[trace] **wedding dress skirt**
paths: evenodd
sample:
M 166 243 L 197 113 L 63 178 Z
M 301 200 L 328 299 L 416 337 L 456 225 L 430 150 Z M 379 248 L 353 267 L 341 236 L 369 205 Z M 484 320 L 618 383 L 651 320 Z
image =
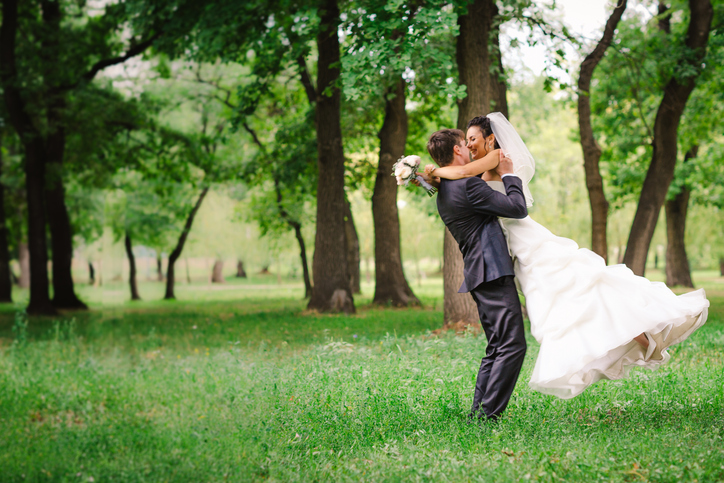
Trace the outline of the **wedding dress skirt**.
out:
M 636 275 L 624 265 L 607 266 L 602 258 L 590 250 L 582 249 L 572 240 L 556 236 L 540 224 L 527 217 L 520 220 L 500 219 L 514 262 L 515 274 L 525 297 L 532 334 L 541 346 L 530 383 L 533 389 L 562 398 L 572 398 L 600 379 L 618 379 L 626 376 L 630 368 L 637 366 L 654 369 L 669 360 L 667 348 L 685 339 L 706 321 L 709 303 L 703 289 L 677 296 L 663 283 L 650 281 Z M 654 340 L 648 350 L 632 339 L 646 331 Z M 488 182 L 491 188 L 504 192 L 503 182 Z

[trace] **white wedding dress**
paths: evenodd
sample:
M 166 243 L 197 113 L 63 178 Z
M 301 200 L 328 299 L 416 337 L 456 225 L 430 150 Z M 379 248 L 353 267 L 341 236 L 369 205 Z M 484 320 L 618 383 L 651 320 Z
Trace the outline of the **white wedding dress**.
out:
M 607 266 L 602 258 L 590 250 L 582 249 L 572 240 L 553 235 L 550 231 L 527 216 L 523 219 L 500 219 L 514 262 L 515 274 L 525 297 L 532 334 L 541 347 L 529 385 L 535 390 L 562 398 L 572 398 L 600 379 L 617 379 L 625 377 L 630 368 L 637 366 L 654 369 L 669 360 L 667 348 L 685 339 L 706 321 L 709 303 L 703 289 L 677 296 L 663 283 L 650 281 L 636 275 L 624 265 Z M 646 349 L 633 339 L 644 332 L 650 334 L 654 342 Z M 506 193 L 502 182 L 490 181 L 489 187 Z

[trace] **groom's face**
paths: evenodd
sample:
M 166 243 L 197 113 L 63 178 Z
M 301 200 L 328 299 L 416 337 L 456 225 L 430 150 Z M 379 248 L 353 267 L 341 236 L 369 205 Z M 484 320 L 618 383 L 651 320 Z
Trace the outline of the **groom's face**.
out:
M 460 142 L 454 147 L 456 156 L 458 156 L 463 160 L 465 164 L 470 163 L 471 159 L 470 151 L 466 144 L 465 140 L 460 140 Z

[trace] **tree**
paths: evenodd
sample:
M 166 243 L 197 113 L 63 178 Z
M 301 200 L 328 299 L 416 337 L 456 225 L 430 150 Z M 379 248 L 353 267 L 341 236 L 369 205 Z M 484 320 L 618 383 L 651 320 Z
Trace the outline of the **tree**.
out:
M 72 234 L 63 185 L 63 159 L 65 154 L 67 94 L 92 81 L 101 70 L 124 61 L 145 51 L 157 37 L 153 25 L 146 25 L 147 30 L 132 33 L 127 49 L 114 35 L 134 16 L 142 12 L 129 12 L 125 3 L 108 4 L 103 15 L 91 18 L 86 22 L 71 22 L 67 20 L 67 10 L 75 6 L 52 1 L 24 2 L 20 14 L 17 0 L 3 1 L 0 49 L 0 79 L 11 124 L 22 141 L 25 150 L 31 275 L 31 294 L 28 313 L 54 313 L 54 308 L 86 308 L 74 293 L 71 271 Z M 50 229 L 53 259 L 53 279 L 54 297 L 51 305 L 48 291 L 46 221 Z M 28 35 L 23 38 L 22 48 L 17 47 L 17 37 L 21 21 Z M 87 43 L 89 35 L 95 40 Z
M 341 94 L 338 82 L 340 74 L 340 48 L 337 28 L 341 19 L 337 0 L 321 0 L 320 5 L 320 25 L 317 34 L 318 59 L 317 64 L 316 116 L 318 163 L 317 208 L 317 225 L 313 263 L 314 285 L 308 308 L 313 310 L 351 313 L 355 311 L 347 261 L 344 219 L 346 197 L 344 190 L 344 157 L 341 128 Z
M 8 236 L 8 227 L 5 203 L 5 188 L 4 183 L 0 179 L 0 302 L 12 302 L 12 290 L 10 266 L 10 260 Z M 0 178 L 4 167 L 3 151 L 4 147 L 3 142 L 6 135 L 6 131 L 0 118 Z
M 506 85 L 502 78 L 503 71 L 498 38 L 499 25 L 498 8 L 494 0 L 476 0 L 467 6 L 467 12 L 458 16 L 459 34 L 456 45 L 456 56 L 459 75 L 459 84 L 466 86 L 467 95 L 458 102 L 458 112 L 457 125 L 459 129 L 466 130 L 468 121 L 476 116 L 485 115 L 494 110 L 501 112 L 507 117 Z M 450 232 L 446 228 L 444 242 L 444 263 L 443 268 L 444 290 L 444 324 L 454 324 L 458 322 L 476 323 L 479 318 L 476 305 L 468 293 L 462 294 L 457 293 L 463 281 L 463 261 L 457 243 Z
M 653 151 L 651 161 L 642 188 L 636 212 L 629 236 L 624 263 L 638 275 L 643 275 L 650 242 L 669 187 L 674 177 L 677 155 L 678 128 L 688 99 L 696 85 L 696 80 L 702 69 L 702 61 L 705 55 L 713 16 L 713 9 L 710 0 L 689 0 L 690 18 L 683 48 L 677 55 L 675 70 L 664 88 L 664 94 L 656 114 L 653 131 Z
M 607 233 L 607 224 L 609 205 L 606 199 L 603 186 L 603 179 L 600 172 L 599 163 L 601 156 L 601 149 L 596 140 L 591 123 L 590 89 L 594 70 L 605 54 L 613 39 L 618 24 L 627 6 L 627 0 L 622 0 L 614 9 L 605 26 L 603 36 L 592 52 L 587 55 L 581 65 L 578 83 L 578 117 L 581 146 L 583 150 L 586 184 L 588 190 L 591 209 L 591 236 L 592 250 L 606 260 L 608 256 Z

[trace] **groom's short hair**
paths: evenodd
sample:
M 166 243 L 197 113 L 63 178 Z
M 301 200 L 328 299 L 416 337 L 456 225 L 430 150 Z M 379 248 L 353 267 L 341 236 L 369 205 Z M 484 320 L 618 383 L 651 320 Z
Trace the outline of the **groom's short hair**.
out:
M 427 147 L 428 152 L 435 162 L 441 167 L 446 166 L 452 163 L 454 156 L 454 146 L 459 145 L 462 140 L 464 143 L 465 137 L 463 131 L 456 129 L 443 129 L 432 134 L 428 140 Z

